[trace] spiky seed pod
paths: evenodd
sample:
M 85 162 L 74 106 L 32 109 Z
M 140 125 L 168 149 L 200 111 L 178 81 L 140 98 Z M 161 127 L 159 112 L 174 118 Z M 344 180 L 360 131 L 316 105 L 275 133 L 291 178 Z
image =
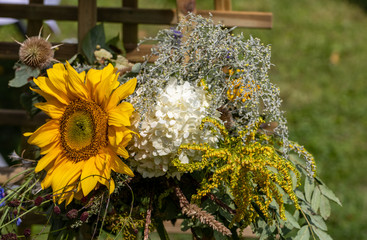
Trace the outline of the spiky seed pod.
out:
M 90 214 L 86 211 L 82 213 L 80 217 L 80 219 L 83 223 L 84 222 L 88 219 L 89 215 Z
M 34 205 L 36 206 L 40 206 L 42 203 L 44 199 L 42 198 L 44 197 L 38 196 L 34 201 Z
M 1 240 L 16 240 L 18 239 L 16 234 L 14 233 L 9 233 L 5 234 L 1 236 Z
M 58 215 L 62 212 L 61 211 L 60 207 L 56 206 L 54 206 L 53 212 L 57 215 Z
M 71 209 L 66 215 L 69 219 L 73 219 L 77 218 L 78 214 L 78 210 L 76 209 Z
M 18 207 L 20 205 L 20 201 L 18 199 L 14 199 L 16 200 L 13 200 L 9 202 L 8 201 L 8 206 L 13 207 Z
M 19 57 L 22 62 L 28 66 L 35 68 L 43 69 L 49 65 L 53 59 L 54 55 L 54 51 L 52 45 L 45 39 L 39 36 L 36 36 L 28 38 L 22 43 L 20 43 L 21 46 L 19 52 Z
M 24 233 L 23 233 L 26 238 L 30 237 L 31 233 L 31 230 L 28 228 L 27 227 L 24 231 Z

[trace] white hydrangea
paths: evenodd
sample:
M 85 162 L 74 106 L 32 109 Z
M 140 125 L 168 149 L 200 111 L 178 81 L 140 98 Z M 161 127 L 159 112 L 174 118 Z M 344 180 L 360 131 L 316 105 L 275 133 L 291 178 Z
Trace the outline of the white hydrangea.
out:
M 142 122 L 135 123 L 135 127 L 139 129 L 140 138 L 136 137 L 134 144 L 130 150 L 133 154 L 132 164 L 143 177 L 157 177 L 166 174 L 170 176 L 180 177 L 182 175 L 172 167 L 171 162 L 176 156 L 178 149 L 181 144 L 194 143 L 208 143 L 212 145 L 216 142 L 216 138 L 208 131 L 203 131 L 199 129 L 202 120 L 206 115 L 206 109 L 209 105 L 209 101 L 204 89 L 200 87 L 195 87 L 186 82 L 182 85 L 178 85 L 176 80 L 171 80 L 163 91 L 158 95 L 156 104 L 150 112 L 145 115 Z M 184 163 L 189 163 L 189 159 L 200 160 L 200 155 L 196 152 L 186 151 L 179 156 L 180 161 Z

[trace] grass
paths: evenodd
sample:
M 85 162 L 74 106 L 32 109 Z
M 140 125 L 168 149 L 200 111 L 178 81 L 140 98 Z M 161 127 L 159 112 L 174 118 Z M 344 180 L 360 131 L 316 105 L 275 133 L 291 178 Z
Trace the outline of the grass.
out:
M 367 75 L 366 71 L 367 53 L 367 14 L 365 10 L 358 5 L 358 0 L 351 3 L 345 0 L 300 0 L 296 1 L 288 0 L 271 1 L 267 0 L 248 1 L 238 0 L 233 0 L 233 9 L 238 10 L 252 10 L 271 11 L 274 15 L 274 26 L 272 30 L 239 29 L 246 34 L 261 38 L 264 43 L 272 45 L 272 61 L 275 65 L 272 70 L 271 79 L 280 87 L 290 131 L 291 138 L 304 145 L 315 157 L 318 164 L 318 174 L 334 191 L 343 203 L 343 207 L 332 204 L 332 216 L 328 222 L 329 232 L 334 239 L 367 239 L 367 230 L 366 226 L 367 218 L 367 160 L 367 113 L 366 109 L 367 95 Z M 156 1 L 140 0 L 139 5 L 146 7 L 173 7 L 175 1 L 164 0 Z M 76 35 L 71 23 L 59 23 L 64 35 L 53 38 L 70 37 Z M 141 36 L 154 34 L 158 30 L 149 26 L 143 26 L 139 28 Z M 16 34 L 11 28 L 6 27 L 5 33 L 1 26 L 0 35 L 2 40 L 10 40 L 9 33 Z M 115 25 L 106 24 L 107 36 L 113 37 L 117 34 Z M 211 1 L 198 1 L 198 8 L 212 8 Z M 109 1 L 109 4 L 118 6 L 120 1 Z

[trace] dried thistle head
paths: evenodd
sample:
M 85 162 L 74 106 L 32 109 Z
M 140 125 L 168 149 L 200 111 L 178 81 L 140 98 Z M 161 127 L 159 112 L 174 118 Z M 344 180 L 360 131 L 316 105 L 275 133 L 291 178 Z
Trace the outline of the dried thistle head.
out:
M 23 43 L 16 42 L 21 45 L 19 52 L 19 59 L 25 64 L 33 68 L 37 68 L 42 69 L 48 66 L 54 58 L 54 48 L 60 46 L 53 46 L 47 41 L 49 36 L 45 39 L 40 36 L 40 33 L 38 36 L 34 36 L 26 39 Z

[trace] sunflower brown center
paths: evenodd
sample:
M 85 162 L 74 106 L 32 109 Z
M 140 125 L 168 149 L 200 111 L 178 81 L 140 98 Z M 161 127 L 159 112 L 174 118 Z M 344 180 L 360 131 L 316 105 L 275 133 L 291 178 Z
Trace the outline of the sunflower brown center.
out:
M 79 161 L 86 160 L 93 156 L 97 155 L 101 148 L 107 146 L 107 134 L 108 128 L 107 119 L 107 115 L 97 104 L 79 99 L 73 101 L 69 104 L 60 120 L 61 145 L 68 158 L 74 161 Z

